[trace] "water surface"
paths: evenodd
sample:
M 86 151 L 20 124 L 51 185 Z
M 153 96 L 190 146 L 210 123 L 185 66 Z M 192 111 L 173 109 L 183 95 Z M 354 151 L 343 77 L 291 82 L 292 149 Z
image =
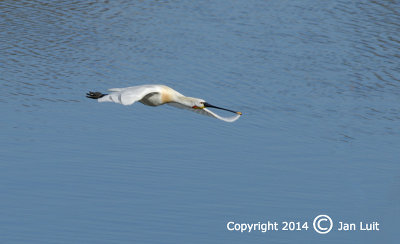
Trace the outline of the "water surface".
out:
M 394 243 L 398 227 L 400 176 L 399 158 L 400 80 L 399 67 L 400 19 L 398 3 L 388 1 L 203 1 L 199 2 L 159 1 L 1 1 L 0 6 L 0 85 L 1 89 L 0 146 L 0 241 L 6 243 L 264 243 L 320 242 L 339 243 Z M 243 118 L 232 124 L 167 106 L 153 108 L 138 104 L 128 107 L 112 104 L 100 104 L 85 98 L 86 91 L 131 86 L 141 84 L 165 84 L 188 96 L 199 97 L 213 104 L 241 111 Z M 336 221 L 378 221 L 382 225 L 379 232 L 333 232 L 320 236 L 313 231 L 264 233 L 239 233 L 226 231 L 226 222 L 291 221 L 312 221 L 318 214 L 328 214 Z

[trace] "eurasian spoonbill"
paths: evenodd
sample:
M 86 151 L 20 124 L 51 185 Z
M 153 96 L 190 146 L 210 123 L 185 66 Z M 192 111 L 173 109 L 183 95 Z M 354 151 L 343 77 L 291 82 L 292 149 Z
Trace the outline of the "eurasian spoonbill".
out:
M 235 122 L 242 114 L 242 113 L 212 105 L 199 98 L 187 97 L 167 86 L 163 85 L 141 85 L 139 86 L 135 86 L 123 88 L 113 88 L 108 90 L 111 94 L 104 94 L 100 92 L 88 92 L 87 95 L 88 98 L 96 99 L 100 102 L 112 102 L 124 105 L 132 105 L 133 103 L 138 101 L 149 106 L 157 106 L 165 104 L 171 105 L 180 108 L 188 109 L 201 114 L 211 116 L 227 122 Z M 237 115 L 230 117 L 222 117 L 206 108 L 216 108 L 234 113 Z

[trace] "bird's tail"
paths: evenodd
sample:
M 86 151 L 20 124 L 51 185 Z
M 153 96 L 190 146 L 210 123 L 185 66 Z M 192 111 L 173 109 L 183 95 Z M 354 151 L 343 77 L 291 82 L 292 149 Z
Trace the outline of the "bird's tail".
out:
M 100 92 L 93 92 L 89 91 L 86 95 L 87 98 L 96 99 L 106 96 L 108 94 L 103 94 Z

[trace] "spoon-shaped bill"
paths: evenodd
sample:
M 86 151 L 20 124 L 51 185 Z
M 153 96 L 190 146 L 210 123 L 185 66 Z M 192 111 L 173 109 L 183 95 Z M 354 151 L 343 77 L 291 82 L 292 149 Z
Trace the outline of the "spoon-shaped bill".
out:
M 243 114 L 241 112 L 237 112 L 229 109 L 223 108 L 209 104 L 210 103 L 205 102 L 204 105 L 204 107 L 214 108 L 227 111 L 241 115 Z

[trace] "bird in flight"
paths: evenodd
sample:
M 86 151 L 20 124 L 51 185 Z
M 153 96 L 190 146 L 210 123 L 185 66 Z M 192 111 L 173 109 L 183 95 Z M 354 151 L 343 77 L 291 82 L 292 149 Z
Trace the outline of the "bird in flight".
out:
M 86 94 L 88 98 L 96 99 L 100 102 L 112 102 L 124 105 L 131 105 L 138 101 L 149 106 L 157 106 L 166 104 L 180 108 L 188 109 L 201 114 L 211 116 L 227 122 L 235 122 L 242 114 L 241 112 L 237 112 L 232 110 L 215 106 L 210 104 L 199 98 L 187 97 L 167 86 L 163 85 L 141 85 L 139 86 L 135 86 L 123 88 L 113 88 L 108 90 L 110 94 L 104 94 L 100 92 L 89 92 Z M 236 114 L 231 117 L 223 117 L 209 110 L 208 108 L 213 108 L 228 111 Z

